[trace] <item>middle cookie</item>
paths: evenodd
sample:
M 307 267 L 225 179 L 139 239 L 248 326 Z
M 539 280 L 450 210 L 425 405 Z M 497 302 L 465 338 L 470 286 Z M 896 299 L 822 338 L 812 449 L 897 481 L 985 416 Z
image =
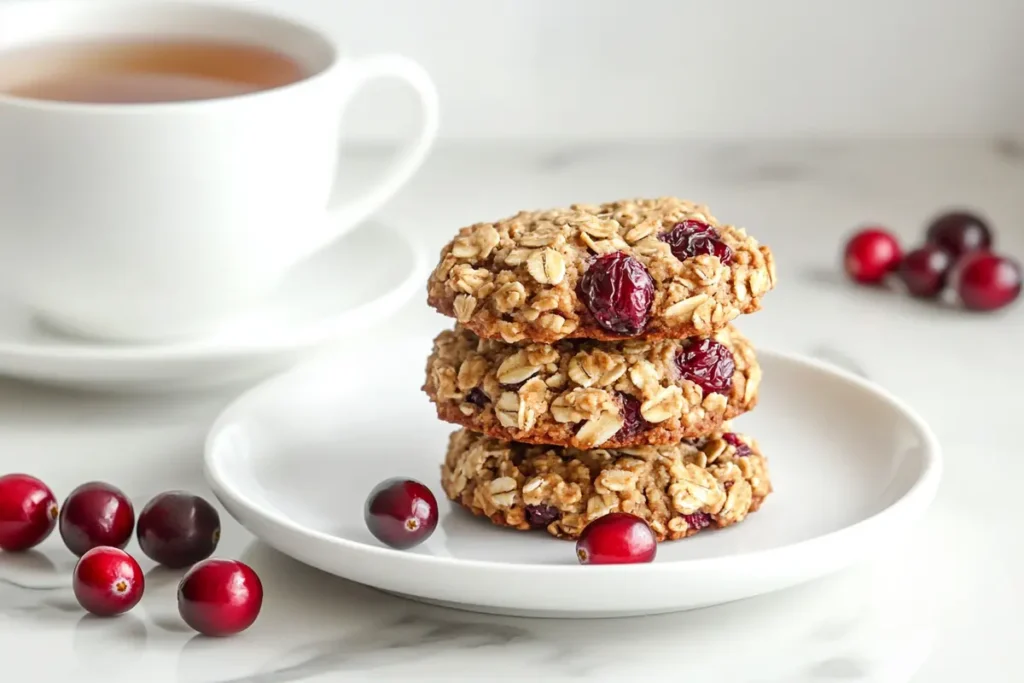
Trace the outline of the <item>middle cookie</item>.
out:
M 426 382 L 423 388 L 435 404 L 438 418 L 499 439 L 589 449 L 671 444 L 684 439 L 702 437 L 755 406 L 761 371 L 750 343 L 732 325 L 705 339 L 603 342 L 580 339 L 564 340 L 551 344 L 515 344 L 483 339 L 459 325 L 454 330 L 442 332 L 434 341 L 434 350 L 428 361 Z

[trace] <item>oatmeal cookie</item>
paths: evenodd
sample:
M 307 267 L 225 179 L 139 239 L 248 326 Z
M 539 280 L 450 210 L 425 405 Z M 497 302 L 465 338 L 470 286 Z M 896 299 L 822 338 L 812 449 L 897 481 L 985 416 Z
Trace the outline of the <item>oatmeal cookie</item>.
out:
M 510 344 L 481 338 L 458 324 L 454 330 L 442 332 L 435 340 L 433 352 L 428 361 L 423 389 L 435 404 L 440 419 L 498 438 L 514 441 L 586 448 L 667 444 L 711 433 L 724 422 L 755 407 L 762 372 L 749 341 L 730 325 L 710 337 L 673 340 L 598 342 L 587 340 L 564 340 L 553 343 Z
M 685 538 L 709 527 L 724 527 L 741 521 L 758 508 L 772 489 L 765 460 L 754 440 L 729 432 L 719 432 L 710 437 L 667 446 L 614 450 L 602 449 L 586 451 L 550 446 L 531 446 L 495 439 L 463 429 L 452 435 L 441 475 L 445 495 L 475 514 L 485 516 L 498 525 L 522 530 L 543 528 L 560 538 L 576 538 L 591 520 L 612 512 L 626 512 L 645 518 L 660 541 Z
M 616 340 L 638 337 L 646 339 L 677 339 L 710 334 L 741 314 L 760 310 L 762 296 L 775 286 L 775 268 L 771 251 L 746 234 L 743 229 L 719 223 L 705 206 L 674 198 L 623 200 L 594 206 L 576 205 L 563 209 L 519 213 L 494 223 L 479 223 L 461 229 L 457 237 L 444 247 L 428 284 L 428 304 L 484 337 L 513 343 L 525 340 L 549 343 L 565 338 Z

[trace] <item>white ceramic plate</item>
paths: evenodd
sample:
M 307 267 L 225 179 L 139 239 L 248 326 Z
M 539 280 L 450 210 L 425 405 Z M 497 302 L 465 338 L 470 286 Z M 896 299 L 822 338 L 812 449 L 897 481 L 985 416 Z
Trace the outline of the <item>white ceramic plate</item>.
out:
M 0 300 L 0 373 L 34 381 L 90 387 L 159 390 L 224 384 L 283 369 L 313 349 L 357 333 L 395 313 L 421 288 L 427 274 L 424 251 L 398 229 L 369 221 L 321 253 L 296 268 L 267 300 L 226 322 L 210 336 L 189 342 L 145 345 L 116 345 L 67 337 L 39 325 L 27 311 L 13 303 Z
M 556 540 L 545 533 L 506 531 L 444 500 L 438 481 L 447 436 L 454 428 L 438 421 L 420 386 L 431 342 L 424 339 L 367 346 L 358 354 L 327 358 L 269 381 L 242 397 L 219 418 L 206 442 L 206 477 L 225 508 L 257 537 L 290 556 L 338 576 L 420 600 L 484 612 L 555 617 L 592 617 L 646 614 L 691 609 L 757 595 L 813 579 L 847 566 L 869 551 L 904 534 L 923 513 L 936 492 L 941 469 L 939 448 L 930 430 L 910 409 L 878 387 L 822 363 L 764 351 L 759 356 L 765 375 L 758 409 L 737 421 L 737 428 L 756 437 L 768 458 L 775 490 L 759 511 L 737 526 L 661 545 L 654 564 L 579 567 L 570 542 Z M 401 474 L 428 483 L 441 503 L 441 520 L 433 536 L 412 551 L 400 551 L 381 546 L 363 524 L 364 497 L 378 481 Z

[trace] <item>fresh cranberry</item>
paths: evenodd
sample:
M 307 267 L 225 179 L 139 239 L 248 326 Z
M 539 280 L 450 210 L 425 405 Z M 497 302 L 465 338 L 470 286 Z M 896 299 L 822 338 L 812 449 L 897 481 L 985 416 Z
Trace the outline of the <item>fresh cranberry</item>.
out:
M 704 529 L 710 526 L 712 522 L 711 515 L 705 512 L 697 512 L 687 515 L 683 515 L 684 520 L 685 520 L 690 528 L 698 530 Z
M 597 257 L 580 279 L 579 297 L 601 327 L 615 333 L 632 336 L 639 334 L 646 326 L 654 298 L 654 283 L 646 268 L 632 256 L 621 252 L 616 252 Z
M 473 388 L 468 393 L 466 397 L 467 402 L 469 402 L 482 408 L 487 405 L 490 401 L 486 394 L 479 388 Z
M 438 507 L 435 497 L 425 485 L 413 480 L 394 478 L 383 481 L 374 488 L 367 499 L 364 511 L 365 522 L 370 531 L 378 540 L 394 548 L 403 549 L 410 548 L 424 541 L 434 532 L 438 519 Z
M 58 512 L 56 501 L 52 492 L 42 481 L 25 474 L 8 474 L 0 478 L 0 550 L 13 552 L 26 550 L 39 544 L 50 535 L 56 523 Z
M 179 613 L 186 624 L 203 635 L 219 637 L 231 635 L 245 630 L 254 623 L 260 612 L 263 600 L 263 588 L 260 580 L 254 571 L 244 563 L 232 560 L 210 559 L 194 565 L 185 575 L 179 584 L 177 595 Z
M 641 518 L 629 513 L 613 512 L 593 520 L 583 529 L 576 543 L 576 552 L 580 564 L 614 564 L 647 563 L 654 561 L 657 548 L 656 537 L 648 524 Z
M 621 401 L 621 414 L 624 421 L 623 425 L 616 434 L 614 438 L 624 442 L 629 440 L 644 432 L 652 426 L 641 414 L 641 401 L 629 394 L 620 392 L 619 397 Z
M 972 310 L 983 311 L 995 310 L 1011 303 L 1020 295 L 1022 284 L 1021 269 L 1017 261 L 988 252 L 978 251 L 966 255 L 959 260 L 953 270 L 952 277 L 953 286 L 965 307 Z
M 116 615 L 129 611 L 141 600 L 145 585 L 144 574 L 135 559 L 122 550 L 114 547 L 100 546 L 91 549 L 82 555 L 74 570 L 73 577 L 73 592 L 80 605 L 92 614 L 103 617 Z
M 528 524 L 533 528 L 544 528 L 560 517 L 560 513 L 558 509 L 549 505 L 527 505 L 525 509 L 525 517 Z
M 906 287 L 909 293 L 915 296 L 929 298 L 937 296 L 944 288 L 947 274 L 952 263 L 952 257 L 943 249 L 934 245 L 927 245 L 910 252 L 904 257 L 898 269 L 897 274 Z
M 220 537 L 220 519 L 216 509 L 203 498 L 181 491 L 171 491 L 160 494 L 149 501 L 139 515 L 137 526 L 137 537 L 143 553 L 153 560 L 169 568 L 184 568 L 211 556 L 216 548 Z
M 900 247 L 895 237 L 882 228 L 868 228 L 858 232 L 847 242 L 844 254 L 844 265 L 847 273 L 855 281 L 865 284 L 880 283 L 886 275 L 898 267 L 902 256 Z
M 65 501 L 59 512 L 59 531 L 66 546 L 76 555 L 81 556 L 91 549 L 102 545 L 123 549 L 131 539 L 135 519 L 132 504 L 121 490 L 103 482 L 90 482 L 75 488 Z
M 928 242 L 943 249 L 955 258 L 972 251 L 988 249 L 992 243 L 992 236 L 990 228 L 985 221 L 978 216 L 968 212 L 950 212 L 936 218 L 928 227 L 926 235 Z
M 752 450 L 746 443 L 741 440 L 737 434 L 730 432 L 722 434 L 722 439 L 735 448 L 736 457 L 744 457 L 752 454 Z
M 702 388 L 705 394 L 712 393 L 728 394 L 731 390 L 735 368 L 734 359 L 729 349 L 713 339 L 705 338 L 691 341 L 677 353 L 676 363 L 682 378 L 692 381 Z
M 661 240 L 669 244 L 673 254 L 681 261 L 696 256 L 705 254 L 717 256 L 723 265 L 727 265 L 732 262 L 733 254 L 731 248 L 722 241 L 719 233 L 711 226 L 701 222 L 692 220 L 688 220 L 676 224 L 668 231 L 660 236 Z

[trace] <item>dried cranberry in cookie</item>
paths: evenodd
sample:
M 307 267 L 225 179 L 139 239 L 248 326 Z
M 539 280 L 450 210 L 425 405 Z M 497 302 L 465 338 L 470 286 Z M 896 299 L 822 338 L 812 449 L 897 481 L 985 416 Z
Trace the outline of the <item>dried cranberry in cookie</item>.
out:
M 731 263 L 733 256 L 732 250 L 722 240 L 718 232 L 712 226 L 696 221 L 689 220 L 678 223 L 669 231 L 661 235 L 661 239 L 670 245 L 672 253 L 681 261 L 703 254 L 713 255 L 719 258 L 720 262 L 725 265 Z
M 699 339 L 690 341 L 686 347 L 679 352 L 676 359 L 677 365 L 682 376 L 698 385 L 707 393 L 729 394 L 732 386 L 735 363 L 732 352 L 724 345 L 713 339 Z
M 620 392 L 619 396 L 622 404 L 621 409 L 621 416 L 624 420 L 623 425 L 615 435 L 618 440 L 629 441 L 634 439 L 653 426 L 642 415 L 642 404 L 640 400 L 628 394 Z
M 580 280 L 579 297 L 601 327 L 612 332 L 632 336 L 639 334 L 646 327 L 654 297 L 654 283 L 646 268 L 634 258 L 622 252 L 616 252 L 595 258 Z

